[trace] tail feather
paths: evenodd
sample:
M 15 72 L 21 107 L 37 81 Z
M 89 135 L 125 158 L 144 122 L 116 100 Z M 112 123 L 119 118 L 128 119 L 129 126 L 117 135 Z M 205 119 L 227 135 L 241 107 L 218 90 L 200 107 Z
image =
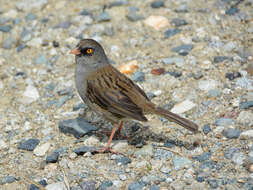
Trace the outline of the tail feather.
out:
M 151 112 L 161 116 L 169 120 L 170 121 L 174 122 L 191 131 L 195 133 L 197 133 L 199 128 L 198 125 L 191 121 L 171 112 L 160 107 L 156 106 L 153 104 L 151 109 L 150 110 Z

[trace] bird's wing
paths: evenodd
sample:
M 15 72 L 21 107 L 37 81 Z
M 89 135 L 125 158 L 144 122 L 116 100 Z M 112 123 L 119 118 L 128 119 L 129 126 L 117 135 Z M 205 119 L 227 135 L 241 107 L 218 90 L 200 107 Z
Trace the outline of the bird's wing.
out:
M 110 112 L 110 113 L 119 118 L 128 118 L 135 119 L 141 121 L 147 121 L 146 117 L 143 114 L 143 109 L 137 105 L 136 101 L 136 97 L 142 98 L 148 100 L 148 99 L 144 92 L 128 78 L 122 74 L 113 67 L 109 65 L 99 70 L 87 80 L 87 96 L 90 101 L 95 104 L 99 106 L 103 109 Z

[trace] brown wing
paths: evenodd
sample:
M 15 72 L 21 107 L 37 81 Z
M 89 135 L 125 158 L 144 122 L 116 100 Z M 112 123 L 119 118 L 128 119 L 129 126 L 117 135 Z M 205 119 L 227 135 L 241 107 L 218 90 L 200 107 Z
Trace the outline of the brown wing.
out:
M 148 99 L 144 92 L 136 85 L 129 79 L 111 66 L 106 66 L 105 68 L 101 69 L 96 73 L 96 77 L 92 76 L 88 79 L 87 84 L 87 96 L 91 102 L 96 104 L 102 108 L 108 111 L 118 118 L 128 118 L 135 119 L 141 121 L 147 121 L 146 117 L 143 114 L 143 110 L 136 103 L 136 97 L 133 101 L 133 94 L 140 97 L 141 95 L 144 99 Z

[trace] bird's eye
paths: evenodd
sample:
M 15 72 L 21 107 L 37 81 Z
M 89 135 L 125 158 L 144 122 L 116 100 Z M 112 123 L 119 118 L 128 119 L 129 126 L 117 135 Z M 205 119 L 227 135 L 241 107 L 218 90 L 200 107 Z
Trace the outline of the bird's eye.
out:
M 84 48 L 80 50 L 81 54 L 87 56 L 87 55 L 90 56 L 92 55 L 94 51 L 93 48 Z

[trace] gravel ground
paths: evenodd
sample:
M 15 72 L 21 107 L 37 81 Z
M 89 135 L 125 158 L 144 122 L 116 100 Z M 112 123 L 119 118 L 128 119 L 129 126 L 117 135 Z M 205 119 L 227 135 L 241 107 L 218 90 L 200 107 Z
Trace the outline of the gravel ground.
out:
M 144 1 L 124 0 L 107 1 L 95 0 L 80 1 L 76 0 L 0 0 L 0 168 L 0 190 L 36 190 L 40 189 L 53 190 L 111 190 L 122 189 L 135 190 L 148 189 L 152 190 L 181 189 L 253 189 L 253 64 L 253 0 L 196 0 L 158 1 L 148 0 Z M 106 144 L 108 138 L 107 133 L 112 127 L 108 122 L 104 121 L 93 113 L 82 103 L 75 89 L 74 80 L 74 57 L 68 53 L 81 38 L 94 38 L 102 44 L 115 67 L 120 68 L 129 64 L 136 65 L 128 76 L 137 82 L 147 93 L 153 102 L 194 121 L 200 126 L 200 134 L 194 135 L 177 125 L 157 116 L 149 115 L 147 123 L 128 122 L 121 133 L 128 138 L 117 137 L 113 141 L 113 148 L 125 155 L 101 154 L 90 154 L 92 149 Z

